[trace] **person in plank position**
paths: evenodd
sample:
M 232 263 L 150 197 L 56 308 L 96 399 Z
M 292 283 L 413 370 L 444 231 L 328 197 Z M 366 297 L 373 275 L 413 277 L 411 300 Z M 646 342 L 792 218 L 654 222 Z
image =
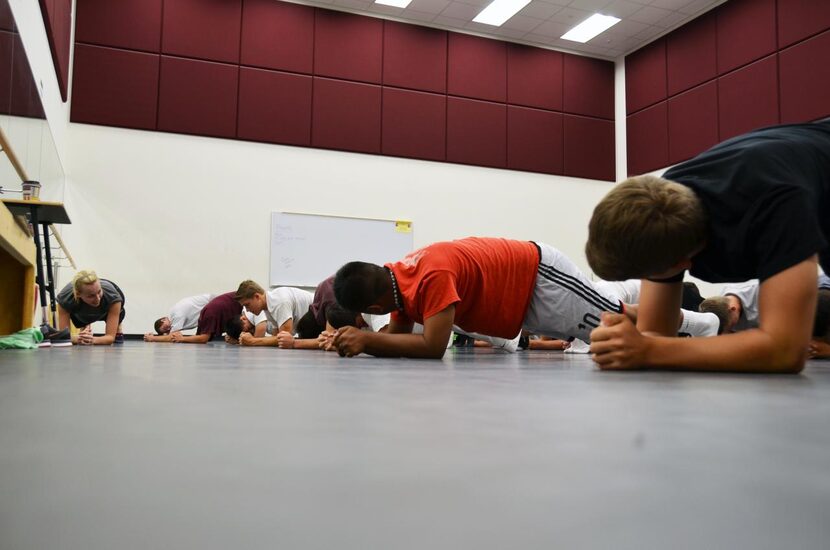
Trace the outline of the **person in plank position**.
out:
M 183 335 L 181 331 L 170 332 L 170 342 L 183 343 L 205 344 L 215 339 L 222 339 L 225 325 L 230 319 L 239 317 L 242 310 L 241 306 L 235 301 L 233 291 L 213 297 L 202 309 L 199 316 L 195 335 Z
M 148 333 L 144 334 L 144 340 L 150 342 L 170 342 L 170 333 L 175 332 L 180 332 L 184 330 L 191 330 L 197 328 L 199 317 L 203 308 L 216 296 L 212 294 L 203 294 L 184 298 L 174 305 L 167 316 L 157 319 L 154 324 L 154 329 L 156 334 Z
M 279 333 L 286 332 L 293 335 L 300 326 L 295 325 L 308 311 L 313 299 L 313 294 L 301 289 L 290 287 L 280 287 L 266 291 L 258 284 L 251 280 L 244 280 L 239 286 L 234 298 L 249 311 L 255 315 L 265 314 L 268 321 L 277 331 L 278 335 L 256 338 L 248 332 L 240 333 L 239 340 L 240 345 L 263 346 L 279 346 Z
M 334 283 L 335 296 L 339 304 L 348 310 L 374 314 L 392 313 L 387 333 L 364 332 L 354 327 L 340 328 L 334 338 L 334 344 L 342 355 L 351 356 L 364 352 L 378 356 L 397 356 L 439 358 L 443 356 L 454 324 L 465 332 L 512 340 L 524 329 L 535 334 L 562 339 L 577 338 L 589 340 L 591 329 L 599 325 L 601 313 L 607 309 L 623 314 L 624 306 L 620 300 L 597 289 L 567 257 L 551 246 L 527 241 L 475 237 L 448 242 L 435 243 L 412 253 L 402 260 L 382 266 L 361 262 L 349 262 L 337 272 Z M 423 334 L 411 334 L 415 322 L 424 324 Z
M 631 177 L 610 191 L 595 208 L 590 223 L 586 254 L 592 270 L 603 279 L 643 278 L 637 324 L 615 312 L 603 316 L 603 324 L 592 332 L 591 352 L 601 369 L 653 368 L 782 373 L 799 373 L 805 364 L 817 297 L 817 260 L 826 271 L 830 265 L 830 214 L 830 118 L 816 123 L 786 125 L 761 129 L 728 140 L 695 157 L 668 170 L 662 177 L 646 176 Z M 706 341 L 673 338 L 678 316 L 684 271 L 708 282 L 738 282 L 759 278 L 759 327 L 737 333 L 725 334 Z

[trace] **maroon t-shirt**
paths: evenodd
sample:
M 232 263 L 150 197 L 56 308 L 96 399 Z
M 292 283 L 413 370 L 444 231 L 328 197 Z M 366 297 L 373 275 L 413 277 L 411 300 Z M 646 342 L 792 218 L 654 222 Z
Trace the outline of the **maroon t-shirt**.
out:
M 336 303 L 333 286 L 334 280 L 334 275 L 320 283 L 315 291 L 312 303 L 310 309 L 319 327 L 326 328 L 326 312 L 330 305 Z
M 224 328 L 227 321 L 235 317 L 239 317 L 243 308 L 234 298 L 235 294 L 233 291 L 220 295 L 211 300 L 202 310 L 200 314 L 198 323 L 197 334 L 210 334 L 212 338 L 221 338 L 225 330 Z

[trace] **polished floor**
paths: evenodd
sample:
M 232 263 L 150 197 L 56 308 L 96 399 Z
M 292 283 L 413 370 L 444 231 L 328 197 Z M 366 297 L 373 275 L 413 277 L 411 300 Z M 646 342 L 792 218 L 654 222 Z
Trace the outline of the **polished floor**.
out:
M 0 549 L 243 549 L 254 548 L 375 549 L 525 549 L 532 548 L 673 549 L 826 549 L 830 547 L 830 361 L 813 362 L 798 377 L 639 372 L 606 373 L 596 370 L 588 357 L 549 352 L 506 353 L 484 349 L 450 351 L 442 361 L 343 359 L 332 353 L 127 342 L 124 346 L 0 352 Z

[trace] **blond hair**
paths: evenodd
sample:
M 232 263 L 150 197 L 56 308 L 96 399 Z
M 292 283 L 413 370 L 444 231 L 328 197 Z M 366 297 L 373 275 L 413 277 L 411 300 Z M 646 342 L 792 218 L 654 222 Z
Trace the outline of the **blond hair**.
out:
M 87 285 L 92 284 L 99 280 L 95 271 L 91 270 L 81 270 L 75 274 L 72 280 L 73 296 L 75 300 L 79 299 L 81 288 L 82 290 L 83 285 Z
M 637 176 L 625 180 L 609 192 L 595 208 L 589 224 L 589 235 L 586 250 L 587 259 L 593 271 L 600 277 L 607 280 L 621 280 L 646 277 L 663 272 L 691 255 L 705 242 L 706 222 L 705 213 L 701 202 L 692 190 L 680 184 L 654 176 Z
M 730 303 L 727 297 L 723 296 L 716 296 L 705 299 L 701 302 L 698 308 L 700 312 L 707 313 L 712 313 L 716 315 L 720 321 L 720 325 L 718 330 L 718 334 L 722 334 L 726 329 L 730 321 L 730 316 L 729 312 L 730 308 Z
M 252 280 L 244 280 L 239 286 L 235 295 L 235 300 L 239 301 L 252 298 L 256 294 L 264 294 L 265 292 L 261 286 Z

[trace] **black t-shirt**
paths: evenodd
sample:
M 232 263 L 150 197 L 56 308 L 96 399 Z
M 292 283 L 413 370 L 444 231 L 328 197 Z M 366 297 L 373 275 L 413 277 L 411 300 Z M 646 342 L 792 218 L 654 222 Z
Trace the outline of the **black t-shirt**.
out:
M 694 158 L 667 171 L 663 177 L 691 188 L 703 203 L 708 219 L 707 247 L 692 259 L 691 274 L 709 282 L 737 282 L 756 278 L 764 280 L 820 252 L 820 260 L 826 271 L 830 265 L 830 131 L 830 118 L 816 123 L 779 126 L 761 129 L 727 140 Z

